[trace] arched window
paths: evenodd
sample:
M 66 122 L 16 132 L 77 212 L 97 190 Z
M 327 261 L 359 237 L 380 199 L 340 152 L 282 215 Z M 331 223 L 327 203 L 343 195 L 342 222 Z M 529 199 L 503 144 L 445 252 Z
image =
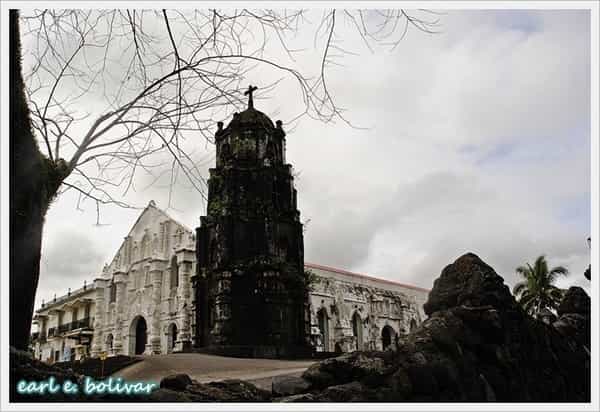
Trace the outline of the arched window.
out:
M 170 354 L 174 350 L 178 335 L 178 331 L 177 327 L 175 323 L 171 323 L 168 328 L 168 334 L 167 338 L 168 342 L 168 351 Z
M 116 301 L 116 285 L 113 280 L 113 282 L 111 282 L 109 289 L 109 303 L 117 302 Z
M 352 318 L 352 322 L 353 336 L 355 337 L 356 345 L 356 349 L 361 351 L 362 347 L 362 334 L 363 330 L 362 325 L 362 321 L 358 313 L 359 312 L 355 312 Z
M 229 144 L 228 143 L 224 143 L 221 147 L 221 159 L 223 162 L 227 162 L 231 157 L 231 149 Z
M 319 329 L 322 336 L 323 351 L 329 351 L 329 343 L 328 316 L 326 310 L 322 307 L 317 313 L 317 317 Z
M 173 256 L 171 260 L 170 283 L 170 288 L 173 289 L 178 287 L 179 282 L 179 273 L 177 261 L 177 257 Z
M 265 159 L 265 163 L 269 165 L 275 162 L 276 161 L 275 156 L 275 149 L 274 145 L 272 141 L 268 141 L 266 148 Z
M 132 281 L 134 290 L 135 289 L 139 289 L 140 287 L 140 272 L 139 274 L 138 270 L 132 270 L 131 273 Z
M 289 260 L 290 256 L 290 247 L 288 239 L 286 237 L 282 236 L 279 241 L 282 259 Z
M 149 269 L 149 267 L 145 267 L 145 284 L 146 286 L 151 285 L 151 277 Z
M 150 237 L 147 232 L 143 237 L 142 239 L 141 252 L 141 258 L 143 259 L 151 256 L 151 250 Z

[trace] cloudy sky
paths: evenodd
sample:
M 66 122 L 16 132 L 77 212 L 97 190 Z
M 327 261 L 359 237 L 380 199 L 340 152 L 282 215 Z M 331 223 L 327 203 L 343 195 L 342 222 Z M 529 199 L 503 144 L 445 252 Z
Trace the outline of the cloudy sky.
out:
M 354 125 L 323 123 L 303 117 L 287 136 L 287 160 L 296 168 L 299 209 L 303 220 L 308 222 L 304 239 L 306 261 L 351 270 L 429 288 L 444 266 L 464 253 L 473 251 L 488 263 L 512 286 L 516 280 L 514 268 L 545 253 L 551 265 L 565 265 L 573 273 L 559 284 L 590 286 L 582 274 L 590 260 L 586 239 L 590 234 L 590 14 L 585 11 L 451 11 L 441 14 L 440 34 L 428 34 L 412 30 L 394 50 L 379 48 L 373 53 L 359 47 L 360 54 L 344 56 L 342 66 L 331 68 L 328 77 L 330 89 Z M 67 194 L 55 201 L 47 217 L 37 304 L 99 275 L 103 264 L 111 259 L 140 211 L 105 206 L 101 211 L 102 226 L 97 226 L 95 204 L 83 204 L 83 211 L 76 208 L 77 196 Z M 177 186 L 170 214 L 194 229 L 206 209 L 200 195 L 187 184 Z M 258 109 L 285 123 L 300 107 L 299 99 L 283 85 L 255 103 Z M 159 207 L 167 207 L 168 191 L 165 185 L 141 185 L 124 200 L 143 206 L 153 198 Z M 352 27 L 339 26 L 338 39 L 352 39 Z M 260 72 L 247 79 L 260 86 L 267 74 Z M 312 42 L 300 36 L 297 40 L 310 50 Z

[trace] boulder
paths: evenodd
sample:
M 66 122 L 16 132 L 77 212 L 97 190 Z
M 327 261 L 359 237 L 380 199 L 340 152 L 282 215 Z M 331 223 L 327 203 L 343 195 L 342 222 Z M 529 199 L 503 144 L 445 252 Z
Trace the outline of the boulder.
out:
M 160 384 L 160 388 L 162 388 L 182 391 L 185 390 L 188 385 L 192 384 L 191 378 L 186 374 L 174 374 L 165 377 L 161 380 Z
M 559 316 L 566 314 L 580 314 L 588 316 L 590 315 L 591 306 L 591 302 L 590 298 L 584 290 L 580 287 L 574 287 L 569 288 L 565 294 L 558 308 L 557 312 Z
M 589 349 L 590 347 L 590 336 L 591 338 L 590 329 L 591 326 L 590 322 L 590 318 L 580 314 L 564 314 L 551 325 L 562 335 L 566 338 L 570 338 Z
M 485 263 L 476 255 L 472 253 L 467 253 L 459 258 L 452 264 L 445 267 L 439 277 L 435 280 L 434 285 L 428 296 L 428 300 L 424 305 L 424 311 L 428 315 L 440 310 L 444 310 L 462 305 L 469 306 L 483 306 L 490 305 L 496 308 L 515 306 L 515 300 L 503 280 L 490 266 Z
M 392 359 L 394 355 L 393 352 L 377 352 L 379 351 L 367 352 L 355 351 L 335 358 L 331 358 L 312 365 L 303 373 L 302 378 L 309 382 L 314 387 L 321 388 L 335 384 L 343 384 L 356 380 L 360 380 L 369 385 L 375 385 L 383 381 L 384 377 L 393 371 Z
M 589 351 L 591 343 L 591 303 L 590 298 L 582 288 L 578 287 L 571 287 L 565 294 L 561 302 L 557 311 L 559 317 L 552 325 L 563 337 L 575 340 L 578 344 L 582 345 Z
M 251 383 L 234 379 L 216 382 L 212 382 L 205 384 L 199 383 L 195 381 L 186 387 L 185 394 L 194 398 L 198 401 L 223 402 L 248 402 L 269 401 L 271 397 L 271 393 L 258 388 Z
M 300 394 L 306 392 L 311 386 L 310 382 L 305 379 L 301 377 L 289 376 L 275 376 L 272 381 L 272 394 L 279 396 L 286 396 Z
M 271 399 L 271 393 L 257 387 L 253 384 L 239 379 L 228 379 L 223 381 L 213 382 L 209 382 L 208 386 L 221 390 L 227 397 L 219 400 L 224 400 L 237 402 L 260 401 L 267 401 Z
M 365 401 L 365 393 L 367 390 L 360 382 L 354 381 L 353 382 L 329 387 L 319 394 L 317 399 L 322 402 L 348 402 Z

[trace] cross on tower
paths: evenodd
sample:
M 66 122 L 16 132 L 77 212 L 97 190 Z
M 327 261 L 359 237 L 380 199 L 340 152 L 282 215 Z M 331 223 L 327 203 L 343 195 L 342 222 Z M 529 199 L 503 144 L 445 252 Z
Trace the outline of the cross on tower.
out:
M 257 91 L 257 87 L 250 85 L 248 89 L 244 94 L 249 96 L 248 104 L 248 108 L 253 108 L 253 93 L 256 89 Z

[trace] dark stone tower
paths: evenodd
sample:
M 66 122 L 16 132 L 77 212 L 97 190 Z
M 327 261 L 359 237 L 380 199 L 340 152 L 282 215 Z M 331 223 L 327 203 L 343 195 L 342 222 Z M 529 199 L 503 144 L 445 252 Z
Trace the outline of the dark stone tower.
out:
M 303 259 L 303 232 L 296 200 L 297 193 L 293 185 L 292 166 L 285 163 L 285 135 L 280 120 L 276 125 L 263 113 L 253 108 L 252 85 L 246 93 L 249 97 L 248 110 L 235 114 L 227 128 L 220 122 L 216 134 L 216 168 L 210 169 L 207 215 L 202 217 L 197 233 L 196 318 L 196 345 L 212 352 L 237 356 L 270 357 L 289 357 L 306 355 L 309 350 L 306 339 L 309 326 L 308 311 L 308 288 Z

